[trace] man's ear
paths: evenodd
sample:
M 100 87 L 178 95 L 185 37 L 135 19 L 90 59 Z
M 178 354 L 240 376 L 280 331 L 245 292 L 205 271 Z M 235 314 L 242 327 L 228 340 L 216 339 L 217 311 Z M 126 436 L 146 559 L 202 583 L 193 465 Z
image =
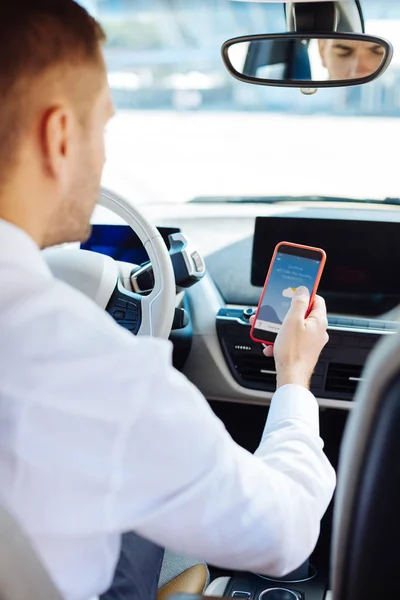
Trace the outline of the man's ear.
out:
M 318 42 L 318 46 L 321 59 L 323 67 L 327 68 L 325 58 L 326 40 L 322 39 L 319 39 Z
M 61 107 L 54 107 L 47 112 L 43 119 L 41 141 L 44 163 L 48 175 L 55 178 L 63 178 L 65 169 L 66 160 L 70 154 L 72 118 L 68 110 Z

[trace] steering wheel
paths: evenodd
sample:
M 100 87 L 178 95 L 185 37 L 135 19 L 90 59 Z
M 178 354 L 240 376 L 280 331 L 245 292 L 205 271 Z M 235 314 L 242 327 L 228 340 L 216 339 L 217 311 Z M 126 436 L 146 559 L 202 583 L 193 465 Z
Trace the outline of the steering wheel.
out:
M 135 266 L 125 263 L 119 263 L 110 257 L 94 252 L 67 247 L 57 247 L 48 249 L 43 252 L 47 263 L 54 276 L 81 291 L 110 313 L 118 323 L 136 335 L 148 335 L 167 339 L 171 331 L 176 306 L 176 289 L 174 273 L 169 253 L 164 241 L 156 228 L 126 199 L 102 187 L 98 204 L 110 210 L 124 220 L 139 238 L 148 254 L 153 268 L 154 280 L 154 287 L 148 295 L 141 295 L 134 292 L 130 283 L 130 276 Z

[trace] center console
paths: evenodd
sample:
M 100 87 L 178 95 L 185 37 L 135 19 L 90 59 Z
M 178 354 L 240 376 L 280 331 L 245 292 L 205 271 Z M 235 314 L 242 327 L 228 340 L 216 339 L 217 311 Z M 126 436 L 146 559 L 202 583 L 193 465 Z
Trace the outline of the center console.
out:
M 325 408 L 350 408 L 370 353 L 382 337 L 393 335 L 399 330 L 400 323 L 389 318 L 398 318 L 395 308 L 400 304 L 400 282 L 388 266 L 400 252 L 399 223 L 386 220 L 384 214 L 378 222 L 375 215 L 365 220 L 360 219 L 361 212 L 354 212 L 347 220 L 311 218 L 299 211 L 297 216 L 258 217 L 256 221 L 251 268 L 252 295 L 242 296 L 234 294 L 231 290 L 244 288 L 248 283 L 238 267 L 236 275 L 232 268 L 232 282 L 223 295 L 227 304 L 217 311 L 216 328 L 219 344 L 227 366 L 236 384 L 232 389 L 247 398 L 252 396 L 247 390 L 267 393 L 270 397 L 276 388 L 276 372 L 274 359 L 264 357 L 262 345 L 250 339 L 250 319 L 255 310 L 276 244 L 285 241 L 323 248 L 327 254 L 327 265 L 318 291 L 327 301 L 329 341 L 322 353 L 311 380 L 311 390 Z M 254 573 L 236 572 L 222 581 L 219 588 L 211 582 L 210 596 L 256 600 L 327 600 L 329 585 L 329 553 L 331 533 L 331 509 L 326 522 L 322 523 L 320 540 L 311 559 L 314 564 L 304 565 L 300 571 L 278 580 L 261 576 Z M 328 447 L 333 453 L 336 462 L 342 428 L 335 428 L 335 420 L 333 426 L 329 424 Z M 238 418 L 231 430 L 241 429 L 241 423 Z M 254 397 L 257 401 L 264 395 L 255 392 Z M 333 411 L 325 410 L 325 417 L 330 418 Z M 230 399 L 229 394 L 221 395 L 223 399 Z
M 247 600 L 325 600 L 327 593 L 327 584 L 328 578 L 327 573 L 319 571 L 307 561 L 292 573 L 280 579 L 274 579 L 252 573 L 235 573 L 230 577 L 221 577 L 214 580 L 207 589 L 206 595 L 227 598 L 239 598 Z

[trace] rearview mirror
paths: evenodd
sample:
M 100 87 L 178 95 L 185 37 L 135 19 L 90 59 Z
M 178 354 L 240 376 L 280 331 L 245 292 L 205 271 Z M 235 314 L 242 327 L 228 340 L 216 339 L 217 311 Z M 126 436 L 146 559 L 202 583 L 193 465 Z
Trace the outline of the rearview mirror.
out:
M 236 78 L 244 82 L 262 85 L 294 87 L 304 88 L 335 87 L 364 84 L 380 76 L 390 64 L 393 54 L 392 45 L 384 39 L 363 34 L 337 33 L 330 32 L 325 34 L 294 33 L 255 35 L 236 38 L 226 41 L 222 48 L 222 54 L 225 65 L 230 73 Z

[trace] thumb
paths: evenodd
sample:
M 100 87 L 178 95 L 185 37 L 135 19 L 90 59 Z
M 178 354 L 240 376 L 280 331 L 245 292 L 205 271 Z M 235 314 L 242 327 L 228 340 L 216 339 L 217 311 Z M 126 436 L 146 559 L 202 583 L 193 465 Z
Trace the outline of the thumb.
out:
M 291 305 L 289 312 L 293 316 L 304 318 L 308 309 L 310 300 L 310 296 L 309 291 L 305 286 L 300 286 L 296 291 L 293 297 Z

